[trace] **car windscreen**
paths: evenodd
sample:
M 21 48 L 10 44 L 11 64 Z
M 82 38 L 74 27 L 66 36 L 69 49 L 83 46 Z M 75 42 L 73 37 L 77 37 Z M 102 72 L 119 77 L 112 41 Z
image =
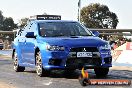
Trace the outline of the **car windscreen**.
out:
M 42 23 L 39 23 L 39 32 L 42 37 L 58 37 L 62 36 L 66 37 L 77 36 L 92 36 L 92 34 L 87 28 L 83 27 L 80 23 L 76 22 L 46 22 Z

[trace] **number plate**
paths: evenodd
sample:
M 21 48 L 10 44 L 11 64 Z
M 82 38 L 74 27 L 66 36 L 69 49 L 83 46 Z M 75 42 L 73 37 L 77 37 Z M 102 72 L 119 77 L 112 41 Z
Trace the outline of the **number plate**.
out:
M 77 52 L 77 57 L 92 57 L 92 52 Z

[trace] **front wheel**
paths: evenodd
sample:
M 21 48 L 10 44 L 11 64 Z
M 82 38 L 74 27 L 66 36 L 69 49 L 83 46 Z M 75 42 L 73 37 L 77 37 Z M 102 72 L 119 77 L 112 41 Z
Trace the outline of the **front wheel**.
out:
M 109 68 L 96 68 L 94 69 L 96 76 L 101 77 L 106 77 L 109 71 Z
M 14 62 L 13 60 L 14 68 L 14 70 L 17 72 L 23 72 L 25 69 L 25 67 L 19 66 L 17 53 L 15 51 L 13 57 Z
M 46 76 L 50 74 L 49 71 L 44 69 L 43 67 L 42 60 L 40 52 L 37 52 L 36 55 L 36 71 L 38 76 L 43 77 L 41 76 Z

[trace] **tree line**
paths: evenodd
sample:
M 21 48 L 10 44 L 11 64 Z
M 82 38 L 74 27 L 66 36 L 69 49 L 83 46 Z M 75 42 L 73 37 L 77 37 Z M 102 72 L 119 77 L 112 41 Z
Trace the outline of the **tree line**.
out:
M 86 27 L 91 28 L 102 28 L 109 29 L 107 28 L 112 29 L 116 29 L 118 23 L 119 23 L 117 15 L 113 12 L 109 10 L 108 6 L 99 4 L 100 3 L 91 3 L 90 5 L 86 6 L 81 9 L 81 22 L 85 24 Z
M 108 6 L 99 4 L 100 3 L 93 3 L 89 4 L 89 5 L 82 8 L 81 11 L 81 23 L 83 23 L 86 27 L 91 28 L 103 28 L 108 29 L 106 28 L 112 29 L 116 29 L 117 25 L 119 22 L 118 18 L 116 14 L 116 13 L 113 12 L 109 10 Z M 4 17 L 2 13 L 2 11 L 0 11 L 0 30 L 5 31 L 11 31 L 16 28 L 17 28 L 21 27 L 20 28 L 24 27 L 27 23 L 29 19 L 30 18 L 21 18 L 17 24 L 15 23 L 14 22 L 12 17 Z M 47 15 L 47 13 L 42 14 L 45 15 Z M 5 35 L 0 35 L 3 36 L 7 36 Z
M 91 28 L 105 28 L 116 29 L 117 25 L 119 22 L 117 15 L 113 12 L 109 10 L 108 6 L 99 4 L 100 3 L 93 3 L 89 4 L 89 5 L 82 8 L 81 11 L 81 23 L 85 24 L 86 27 Z M 15 28 L 22 27 L 27 24 L 27 22 L 29 18 L 21 18 L 17 24 L 15 23 L 14 22 L 12 17 L 4 17 L 2 13 L 2 11 L 0 11 L 0 30 L 5 31 L 11 31 Z
M 5 31 L 11 31 L 15 28 L 17 28 L 17 24 L 15 24 L 12 17 L 4 17 L 2 13 L 2 11 L 0 11 L 0 30 Z

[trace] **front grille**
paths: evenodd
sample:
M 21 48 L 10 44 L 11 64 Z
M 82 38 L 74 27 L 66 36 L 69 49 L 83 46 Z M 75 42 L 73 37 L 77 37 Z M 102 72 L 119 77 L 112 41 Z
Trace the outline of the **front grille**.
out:
M 77 48 L 71 48 L 70 51 L 68 59 L 67 57 L 66 66 L 69 68 L 81 68 L 85 65 L 93 65 L 100 66 L 102 61 L 99 54 L 97 47 L 81 47 Z M 80 57 L 82 58 L 78 57 L 77 56 L 77 52 L 92 52 L 93 53 L 92 57 Z
M 81 47 L 77 48 L 72 48 L 71 47 L 70 52 L 85 52 L 83 51 L 88 52 L 98 52 L 98 51 L 97 47 Z
M 101 64 L 101 59 L 99 58 L 68 58 L 66 64 L 67 67 L 72 68 L 81 68 L 85 65 L 93 65 L 100 66 Z

